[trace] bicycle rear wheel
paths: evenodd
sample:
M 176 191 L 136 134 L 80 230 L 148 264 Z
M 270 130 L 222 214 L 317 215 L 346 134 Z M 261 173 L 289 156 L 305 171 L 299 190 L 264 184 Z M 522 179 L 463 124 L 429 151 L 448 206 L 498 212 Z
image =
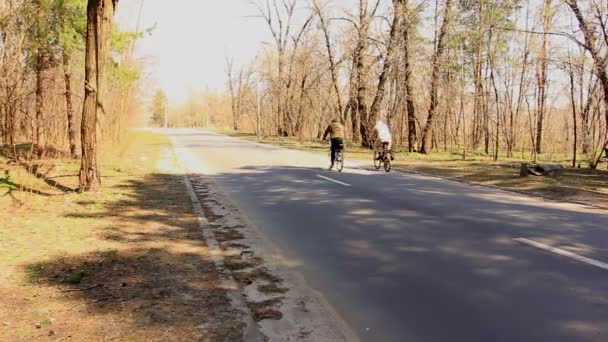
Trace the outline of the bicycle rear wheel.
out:
M 340 172 L 343 170 L 344 164 L 344 155 L 342 150 L 336 152 L 336 160 L 335 160 L 337 171 Z
M 376 170 L 380 169 L 380 168 L 382 165 L 382 161 L 380 157 L 380 152 L 376 150 L 375 149 L 373 156 L 373 164 Z
M 390 172 L 391 168 L 391 162 L 390 157 L 386 157 L 383 163 L 384 165 L 384 169 L 387 173 Z

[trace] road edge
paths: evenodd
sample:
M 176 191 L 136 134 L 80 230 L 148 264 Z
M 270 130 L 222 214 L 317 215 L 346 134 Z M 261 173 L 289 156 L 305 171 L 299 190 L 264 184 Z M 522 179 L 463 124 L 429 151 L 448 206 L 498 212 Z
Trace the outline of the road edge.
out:
M 210 254 L 211 259 L 218 273 L 222 288 L 226 290 L 226 294 L 231 303 L 234 308 L 243 314 L 243 320 L 244 326 L 241 339 L 245 342 L 260 342 L 265 341 L 265 337 L 261 332 L 252 315 L 247 305 L 244 295 L 240 290 L 235 280 L 229 272 L 222 272 L 225 267 L 225 260 L 220 246 L 211 229 L 211 226 L 190 179 L 190 173 L 188 169 L 180 159 L 176 151 L 174 139 L 170 136 L 168 136 L 171 143 L 171 150 L 178 168 L 183 174 L 182 179 L 191 201 L 193 211 L 197 218 L 198 224 Z

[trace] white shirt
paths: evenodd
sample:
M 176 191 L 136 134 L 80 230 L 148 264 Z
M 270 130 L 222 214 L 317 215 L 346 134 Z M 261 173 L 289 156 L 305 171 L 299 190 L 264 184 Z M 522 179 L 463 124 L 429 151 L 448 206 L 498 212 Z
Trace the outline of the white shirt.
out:
M 378 137 L 379 138 L 381 142 L 391 142 L 392 140 L 392 136 L 389 128 L 385 123 L 381 122 L 377 123 L 374 129 L 377 131 Z

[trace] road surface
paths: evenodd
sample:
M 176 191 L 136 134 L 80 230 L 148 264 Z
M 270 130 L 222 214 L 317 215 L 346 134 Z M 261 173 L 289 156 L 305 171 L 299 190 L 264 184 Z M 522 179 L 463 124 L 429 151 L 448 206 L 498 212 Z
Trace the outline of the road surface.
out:
M 488 188 L 474 186 L 418 175 L 372 171 L 370 167 L 348 167 L 340 174 L 324 170 L 329 162 L 325 156 L 257 144 L 198 130 L 173 130 L 168 133 L 172 136 L 178 150 L 186 149 L 205 165 L 203 172 L 210 174 L 247 216 L 288 257 L 298 261 L 297 269 L 312 287 L 323 293 L 334 308 L 363 341 L 460 341 L 464 342 L 515 341 L 608 341 L 608 266 L 601 261 L 608 262 L 608 215 L 604 212 L 569 204 L 554 203 Z

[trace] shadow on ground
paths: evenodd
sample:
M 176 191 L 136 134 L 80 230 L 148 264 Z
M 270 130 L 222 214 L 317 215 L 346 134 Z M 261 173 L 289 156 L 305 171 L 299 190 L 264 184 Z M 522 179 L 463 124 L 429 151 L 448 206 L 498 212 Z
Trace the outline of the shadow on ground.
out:
M 78 166 L 63 162 L 61 158 L 66 158 L 66 153 L 49 146 L 46 150 L 45 159 L 39 160 L 35 160 L 32 153 L 35 152 L 32 145 L 28 143 L 11 146 L 0 146 L 0 180 L 0 196 L 6 195 L 11 197 L 16 200 L 13 195 L 18 192 L 33 194 L 46 197 L 66 194 L 79 190 L 74 186 L 68 186 L 56 178 L 62 178 L 71 180 L 73 184 L 77 184 L 78 174 Z M 58 164 L 62 169 L 67 167 L 71 174 L 57 177 L 50 176 L 55 173 Z M 39 184 L 35 185 L 25 184 L 27 178 L 34 179 L 38 179 L 46 185 Z M 19 182 L 14 179 L 19 177 Z
M 111 225 L 98 232 L 99 238 L 112 241 L 117 248 L 80 255 L 62 256 L 51 260 L 28 266 L 30 281 L 38 285 L 56 288 L 61 291 L 58 298 L 81 316 L 88 317 L 114 317 L 115 325 L 90 331 L 91 337 L 98 333 L 101 339 L 113 337 L 123 339 L 241 341 L 241 325 L 240 314 L 234 310 L 226 296 L 226 290 L 220 287 L 216 270 L 208 257 L 204 242 L 183 183 L 181 175 L 153 174 L 147 176 L 141 181 L 131 181 L 120 183 L 115 187 L 121 194 L 122 199 L 105 202 L 101 208 L 92 205 L 90 210 L 66 214 L 74 220 L 95 218 L 109 220 Z

